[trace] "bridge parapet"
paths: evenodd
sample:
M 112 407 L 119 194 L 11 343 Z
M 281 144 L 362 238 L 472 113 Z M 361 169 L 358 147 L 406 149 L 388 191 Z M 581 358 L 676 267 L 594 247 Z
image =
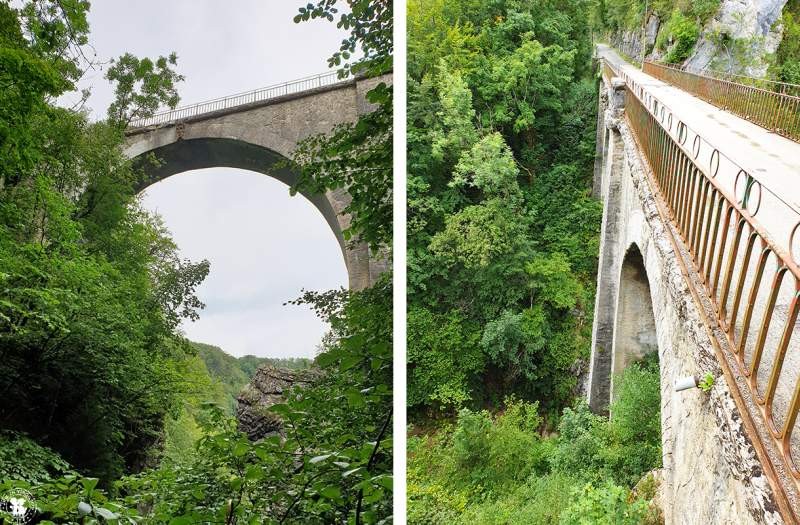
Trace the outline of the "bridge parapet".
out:
M 800 85 L 776 82 L 735 75 L 730 78 L 721 78 L 690 72 L 670 65 L 647 61 L 643 65 L 643 71 L 659 79 L 679 87 L 712 104 L 795 141 L 800 142 Z
M 775 501 L 786 522 L 796 522 L 800 471 L 795 463 L 800 453 L 800 432 L 796 432 L 800 402 L 800 345 L 797 321 L 800 308 L 800 271 L 793 249 L 800 224 L 797 207 L 786 195 L 754 177 L 729 156 L 683 122 L 643 83 L 604 59 L 603 72 L 611 92 L 618 77 L 626 85 L 625 122 L 646 167 L 646 180 L 654 195 L 659 215 L 670 231 L 685 279 L 703 320 L 716 357 L 739 413 L 775 496 Z M 599 279 L 598 302 L 604 292 Z M 590 389 L 597 396 L 598 388 L 593 384 Z
M 339 84 L 348 83 L 347 79 L 340 79 L 336 71 L 332 71 L 265 87 L 181 107 L 157 113 L 151 116 L 134 119 L 129 123 L 128 132 L 151 126 L 173 123 L 206 114 L 219 112 L 243 106 L 267 101 L 282 97 L 300 94 Z

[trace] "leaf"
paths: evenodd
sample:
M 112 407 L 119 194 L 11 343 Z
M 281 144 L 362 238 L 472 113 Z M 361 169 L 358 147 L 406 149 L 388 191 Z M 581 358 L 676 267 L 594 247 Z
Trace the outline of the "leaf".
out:
M 83 487 L 87 493 L 91 493 L 97 485 L 99 480 L 98 478 L 82 478 L 81 483 Z
M 341 499 L 341 492 L 338 486 L 327 486 L 319 491 L 322 496 L 328 499 Z
M 346 478 L 358 472 L 365 470 L 364 467 L 359 467 L 352 469 L 345 472 L 342 475 L 343 478 Z
M 357 391 L 349 389 L 344 394 L 348 401 L 349 405 L 355 408 L 359 408 L 365 406 L 364 395 Z
M 325 454 L 327 455 L 322 455 L 314 457 L 309 460 L 309 463 L 314 464 L 316 464 L 324 461 L 331 457 L 334 454 Z
M 260 480 L 264 478 L 264 471 L 259 467 L 255 465 L 251 465 L 247 467 L 245 478 L 248 481 L 255 481 Z
M 105 508 L 99 507 L 101 508 L 95 508 L 95 513 L 101 517 L 107 520 L 114 520 L 118 519 L 118 515 L 111 511 Z
M 236 444 L 233 450 L 234 457 L 242 457 L 248 452 L 250 448 L 250 443 L 242 441 Z
M 345 356 L 347 357 L 342 358 L 340 365 L 340 371 L 346 371 L 351 369 L 362 362 L 362 356 L 358 355 Z

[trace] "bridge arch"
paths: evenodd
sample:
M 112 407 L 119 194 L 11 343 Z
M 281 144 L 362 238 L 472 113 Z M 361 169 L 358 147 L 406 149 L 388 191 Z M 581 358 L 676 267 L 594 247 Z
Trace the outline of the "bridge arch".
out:
M 128 130 L 126 134 L 126 155 L 137 162 L 152 154 L 159 160 L 158 166 L 143 162 L 145 177 L 137 190 L 141 191 L 150 185 L 177 173 L 210 167 L 228 167 L 244 169 L 268 175 L 290 186 L 297 181 L 297 174 L 286 168 L 276 167 L 280 161 L 290 157 L 301 141 L 310 136 L 328 133 L 339 124 L 356 121 L 360 115 L 374 109 L 365 99 L 365 93 L 381 82 L 391 83 L 391 75 L 376 78 L 351 80 L 306 89 L 302 81 L 289 90 L 282 86 L 277 91 L 263 90 L 234 97 L 221 103 L 214 102 L 172 111 L 144 123 L 141 127 Z M 350 218 L 344 211 L 351 199 L 346 189 L 338 189 L 321 194 L 303 194 L 324 216 L 341 248 L 347 270 L 350 289 L 358 290 L 371 286 L 388 266 L 388 260 L 380 256 L 372 258 L 367 244 L 351 241 L 345 242 L 342 232 L 350 226 Z
M 281 167 L 282 162 L 288 160 L 284 156 L 270 149 L 244 141 L 228 138 L 217 138 L 207 137 L 194 139 L 176 141 L 141 153 L 132 160 L 143 169 L 145 176 L 135 189 L 138 193 L 145 190 L 150 186 L 171 176 L 188 171 L 209 168 L 239 168 L 269 176 L 289 186 L 297 183 L 298 175 L 286 167 Z M 347 261 L 347 249 L 342 232 L 343 226 L 339 221 L 340 209 L 333 208 L 337 201 L 326 195 L 301 192 L 303 196 L 311 202 L 324 217 L 341 248 L 343 256 Z M 154 155 L 158 162 L 154 163 L 146 161 L 150 154 Z
M 643 256 L 637 244 L 633 242 L 627 249 L 621 266 L 614 326 L 614 336 L 612 348 L 612 375 L 605 380 L 610 381 L 611 400 L 614 398 L 614 380 L 632 363 L 659 351 L 651 289 Z

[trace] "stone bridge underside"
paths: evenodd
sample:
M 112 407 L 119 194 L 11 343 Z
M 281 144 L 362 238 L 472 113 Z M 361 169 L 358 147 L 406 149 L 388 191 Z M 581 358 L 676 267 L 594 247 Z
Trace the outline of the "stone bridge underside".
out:
M 151 185 L 172 175 L 191 170 L 215 167 L 241 168 L 268 175 L 290 186 L 296 182 L 298 175 L 285 168 L 277 168 L 276 164 L 288 158 L 303 139 L 317 134 L 330 132 L 336 124 L 356 121 L 358 116 L 373 109 L 365 98 L 365 93 L 381 81 L 391 83 L 391 75 L 381 78 L 344 82 L 299 93 L 200 115 L 179 121 L 130 131 L 127 137 L 126 155 L 134 159 L 143 159 L 152 154 L 159 160 L 158 165 L 143 161 L 146 179 L 137 190 L 142 191 Z M 339 242 L 347 269 L 350 289 L 370 287 L 389 264 L 384 257 L 372 257 L 365 243 L 346 243 L 341 232 L 349 226 L 350 218 L 342 212 L 351 199 L 346 190 L 339 189 L 322 195 L 303 194 L 321 213 Z M 281 224 L 269 224 L 264 229 L 281 228 Z
M 587 387 L 589 404 L 595 412 L 606 413 L 613 394 L 613 376 L 634 359 L 650 351 L 658 350 L 660 366 L 663 473 L 660 494 L 667 524 L 696 524 L 783 523 L 772 492 L 716 360 L 714 349 L 682 270 L 668 224 L 661 219 L 639 150 L 623 115 L 625 92 L 624 84 L 616 80 L 601 83 L 597 158 L 594 192 L 604 203 L 590 374 Z M 673 385 L 680 377 L 702 376 L 709 371 L 719 378 L 708 395 L 698 388 L 676 393 Z

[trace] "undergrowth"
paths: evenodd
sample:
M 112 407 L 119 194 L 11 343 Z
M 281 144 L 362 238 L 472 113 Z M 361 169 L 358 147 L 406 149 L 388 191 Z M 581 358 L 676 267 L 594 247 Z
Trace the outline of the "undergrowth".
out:
M 408 435 L 408 521 L 417 524 L 487 524 L 514 523 L 559 524 L 620 524 L 659 523 L 659 513 L 649 502 L 655 491 L 632 491 L 646 473 L 661 466 L 660 415 L 660 387 L 657 361 L 647 360 L 630 366 L 619 378 L 618 398 L 611 404 L 611 418 L 593 414 L 584 401 L 564 410 L 555 434 L 546 433 L 538 413 L 538 404 L 507 397 L 503 411 L 495 413 L 462 409 L 453 423 L 441 426 L 436 432 L 420 436 Z

